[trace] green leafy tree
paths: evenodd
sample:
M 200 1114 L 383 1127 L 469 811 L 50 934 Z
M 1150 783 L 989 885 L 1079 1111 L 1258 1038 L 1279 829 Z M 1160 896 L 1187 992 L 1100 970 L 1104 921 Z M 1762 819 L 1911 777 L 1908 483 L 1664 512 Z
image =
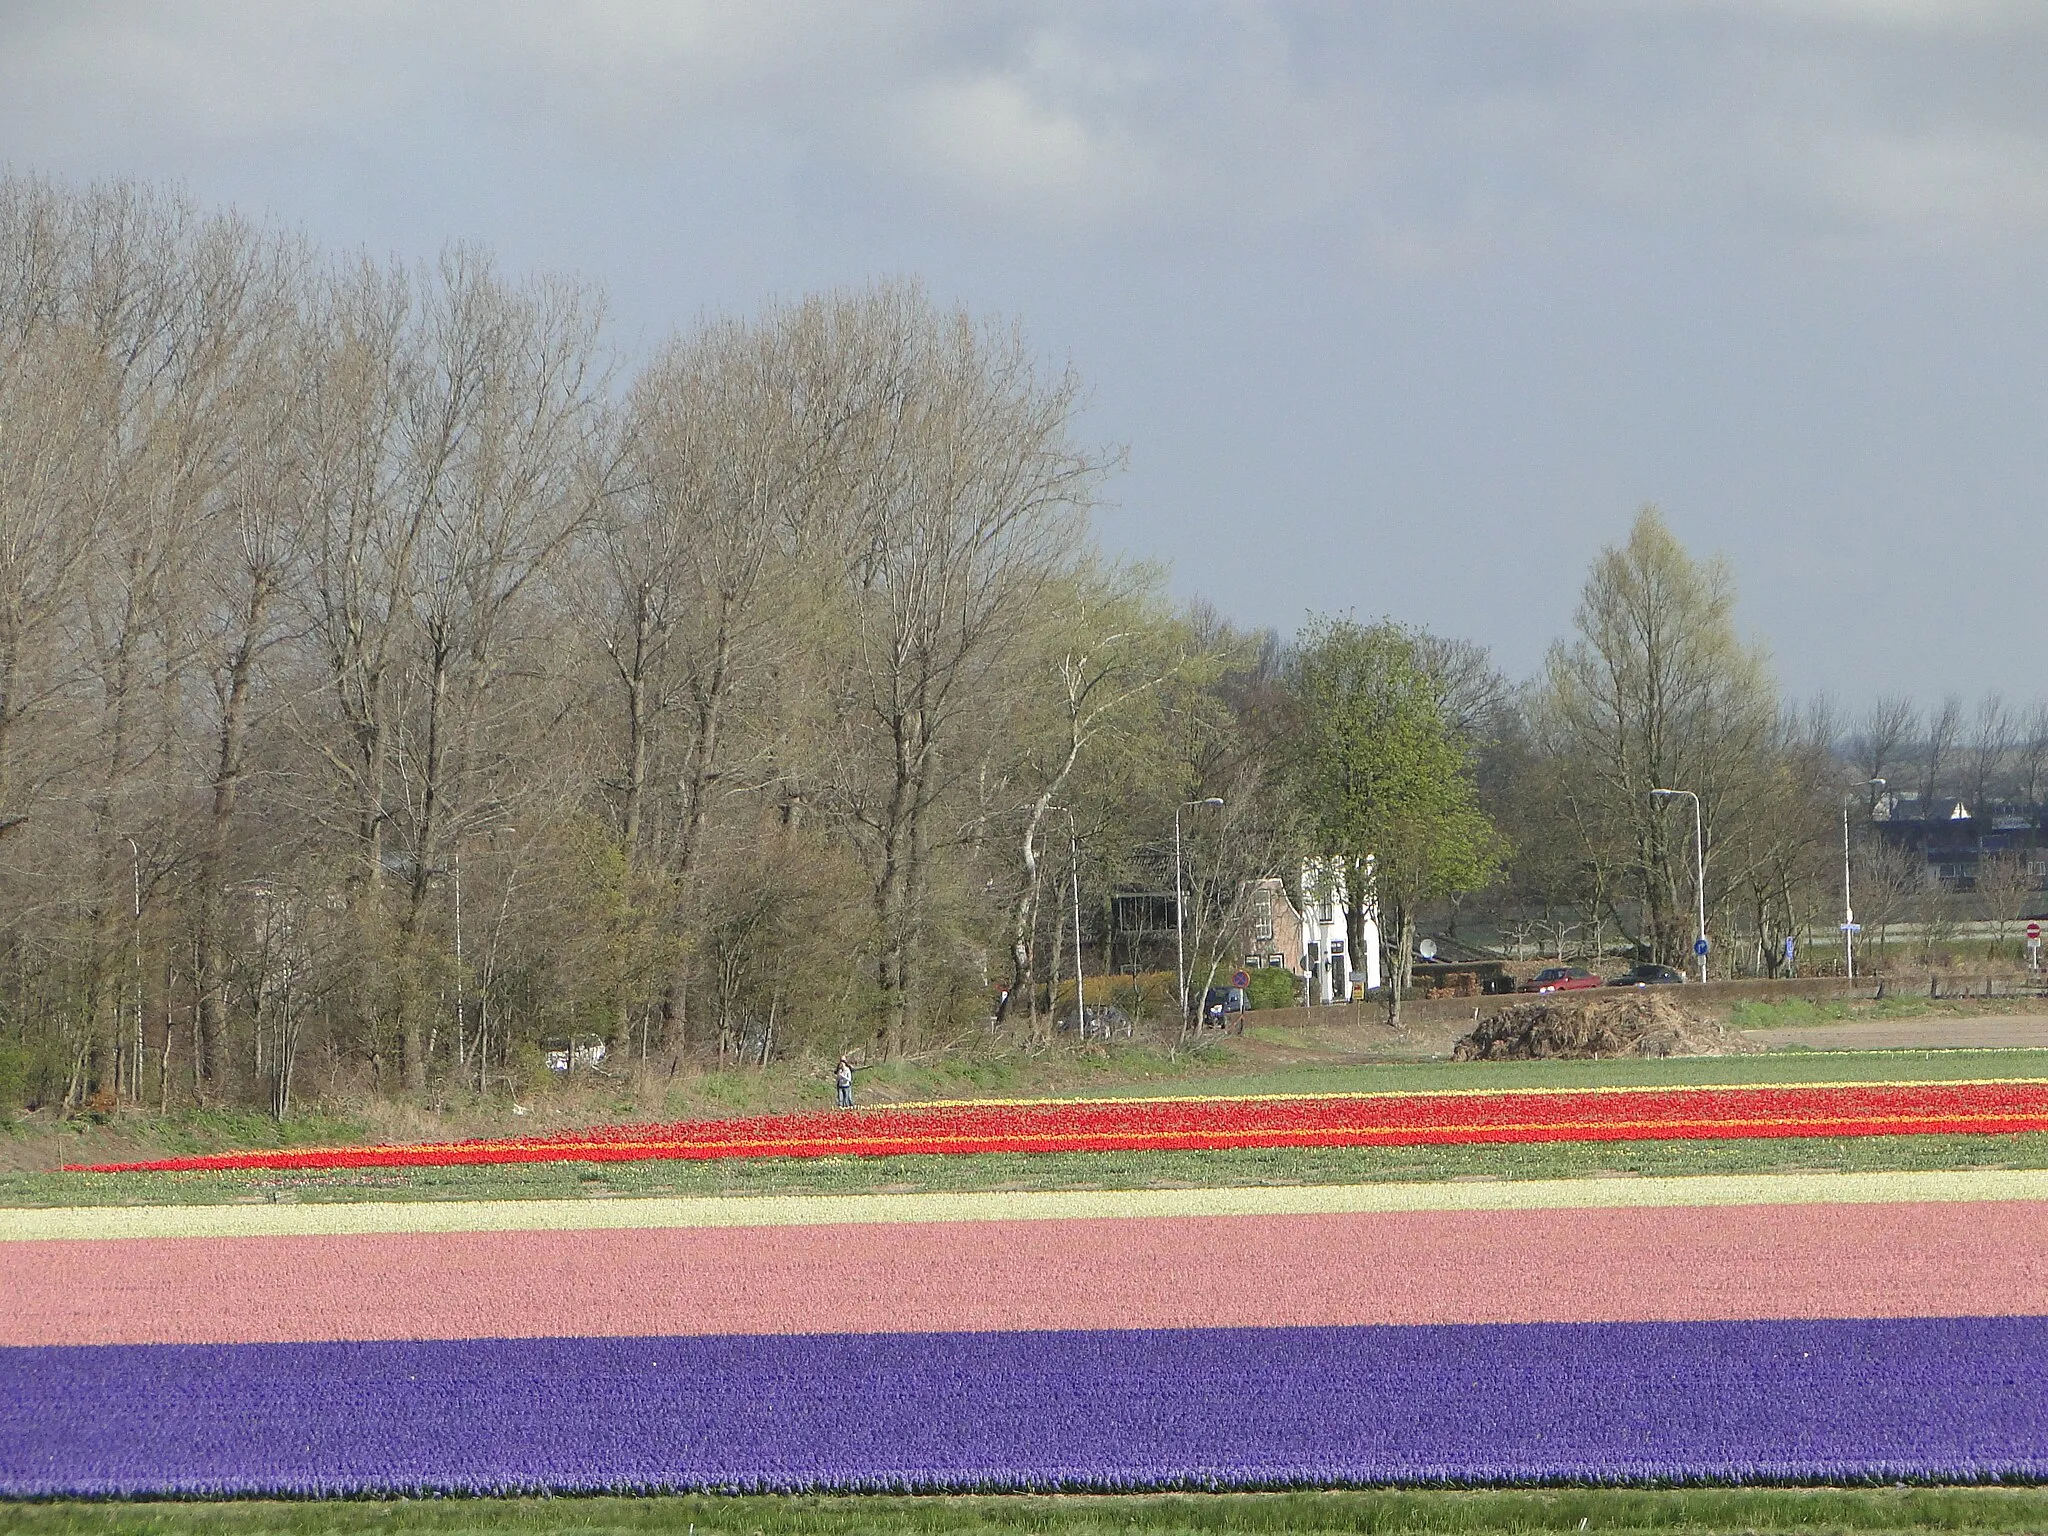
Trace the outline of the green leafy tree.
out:
M 1573 807 L 1600 887 L 1610 901 L 1625 891 L 1634 897 L 1633 913 L 1617 902 L 1614 909 L 1633 929 L 1639 951 L 1666 963 L 1685 963 L 1691 940 L 1691 887 L 1695 878 L 1691 818 L 1684 803 L 1652 798 L 1653 788 L 1697 792 L 1704 818 L 1709 908 L 1718 904 L 1716 852 L 1735 824 L 1767 801 L 1763 784 L 1775 767 L 1779 703 L 1765 655 L 1740 640 L 1733 625 L 1734 588 L 1725 563 L 1693 560 L 1653 508 L 1645 507 L 1624 543 L 1601 553 L 1588 576 L 1575 620 L 1577 637 L 1553 647 L 1538 708 L 1540 726 L 1559 756 L 1563 795 Z
M 1312 621 L 1302 636 L 1291 671 L 1290 690 L 1298 714 L 1296 778 L 1314 854 L 1341 862 L 1350 906 L 1348 921 L 1354 952 L 1370 902 L 1378 903 L 1390 1024 L 1399 1025 L 1401 992 L 1409 980 L 1417 913 L 1427 902 L 1485 886 L 1495 878 L 1503 851 L 1500 836 L 1478 805 L 1471 751 L 1445 708 L 1443 691 L 1427 666 L 1419 636 L 1391 622 L 1370 626 L 1323 618 Z

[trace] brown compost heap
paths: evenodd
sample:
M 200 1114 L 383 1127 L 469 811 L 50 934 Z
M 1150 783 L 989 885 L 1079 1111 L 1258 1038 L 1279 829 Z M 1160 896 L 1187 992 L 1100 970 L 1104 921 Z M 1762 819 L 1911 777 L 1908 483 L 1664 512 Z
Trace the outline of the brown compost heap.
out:
M 1754 1049 L 1748 1041 L 1716 1022 L 1699 1017 L 1665 993 L 1647 988 L 1580 998 L 1550 997 L 1510 1007 L 1481 1022 L 1454 1046 L 1455 1060 L 1585 1059 L 1736 1054 Z

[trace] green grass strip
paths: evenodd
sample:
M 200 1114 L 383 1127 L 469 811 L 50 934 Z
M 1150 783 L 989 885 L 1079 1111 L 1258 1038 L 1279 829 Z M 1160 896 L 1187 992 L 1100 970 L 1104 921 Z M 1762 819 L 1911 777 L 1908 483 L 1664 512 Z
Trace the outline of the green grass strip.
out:
M 1219 1067 L 1183 1079 L 1091 1084 L 1063 1092 L 1060 1097 L 1155 1097 L 1189 1093 L 1207 1096 L 1455 1090 L 1488 1091 L 1521 1088 L 1656 1087 L 2048 1078 L 2048 1050 L 2036 1048 L 1852 1051 L 1778 1047 L 1753 1054 L 1717 1057 L 1625 1058 L 1589 1061 L 1546 1060 L 1462 1063 L 1443 1060 L 1363 1063 L 1343 1066 L 1318 1063 L 1250 1071 Z
M 1144 1496 L 613 1498 L 296 1503 L 58 1503 L 0 1506 L 0 1530 L 27 1536 L 255 1536 L 261 1532 L 301 1536 L 455 1536 L 543 1532 L 585 1536 L 659 1532 L 698 1536 L 1025 1536 L 1151 1536 L 1152 1532 L 1287 1533 L 1291 1536 L 1407 1536 L 1407 1532 L 1502 1536 L 1506 1533 L 1565 1532 L 1691 1536 L 1925 1532 L 2018 1533 L 2048 1531 L 2048 1491 L 2029 1489 L 1748 1489 L 1399 1491 Z

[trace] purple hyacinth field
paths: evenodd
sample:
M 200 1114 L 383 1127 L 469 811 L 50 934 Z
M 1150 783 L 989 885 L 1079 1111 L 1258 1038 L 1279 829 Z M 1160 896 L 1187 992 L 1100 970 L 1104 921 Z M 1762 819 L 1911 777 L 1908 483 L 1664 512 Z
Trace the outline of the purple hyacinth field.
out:
M 0 1496 L 129 1498 L 724 1491 L 900 1492 L 2048 1480 L 2048 1308 L 2039 1256 L 2048 1233 L 2048 1176 L 2025 1172 L 1503 1185 L 684 1200 L 136 1208 L 122 1214 L 14 1212 L 0 1231 Z
M 2048 1320 L 1981 1318 L 1789 1322 L 1104 1331 L 1064 1333 L 482 1340 L 355 1344 L 29 1348 L 0 1356 L 0 1399 L 11 1407 L 0 1449 L 0 1484 L 10 1496 L 487 1493 L 530 1491 L 1264 1488 L 1402 1483 L 1632 1483 L 2040 1479 L 2048 1466 Z

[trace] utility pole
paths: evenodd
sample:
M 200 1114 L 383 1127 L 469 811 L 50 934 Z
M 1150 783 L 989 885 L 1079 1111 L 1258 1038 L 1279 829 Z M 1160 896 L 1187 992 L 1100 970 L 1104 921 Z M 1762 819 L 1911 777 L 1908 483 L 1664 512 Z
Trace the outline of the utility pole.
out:
M 1854 980 L 1854 936 L 1857 931 L 1851 898 L 1851 853 L 1849 811 L 1850 801 L 1858 795 L 1859 790 L 1853 789 L 1844 792 L 1842 803 L 1844 920 L 1842 927 L 1845 962 L 1845 979 Z M 1884 789 L 1887 781 L 1881 777 L 1865 781 L 1863 788 L 1874 787 Z
M 1701 985 L 1707 984 L 1708 977 L 1707 933 L 1704 900 L 1704 860 L 1703 821 L 1700 798 L 1697 793 L 1687 790 L 1653 788 L 1650 793 L 1652 797 L 1668 797 L 1685 796 L 1692 800 L 1695 818 L 1696 854 L 1697 936 L 1695 950 L 1699 963 Z
M 1183 803 L 1176 809 L 1174 823 L 1174 850 L 1177 970 L 1181 1027 L 1186 1030 L 1188 1017 L 1188 1001 L 1183 909 L 1183 866 L 1180 816 L 1183 810 L 1193 808 L 1222 808 L 1223 799 L 1212 797 Z
M 1078 878 L 1078 834 L 1073 810 L 1070 806 L 1056 805 L 1047 809 L 1063 812 L 1068 817 L 1070 828 L 1070 878 L 1073 907 L 1073 930 L 1076 991 L 1076 1037 L 1084 1041 L 1087 1037 L 1084 967 L 1082 961 L 1082 931 L 1080 897 Z

